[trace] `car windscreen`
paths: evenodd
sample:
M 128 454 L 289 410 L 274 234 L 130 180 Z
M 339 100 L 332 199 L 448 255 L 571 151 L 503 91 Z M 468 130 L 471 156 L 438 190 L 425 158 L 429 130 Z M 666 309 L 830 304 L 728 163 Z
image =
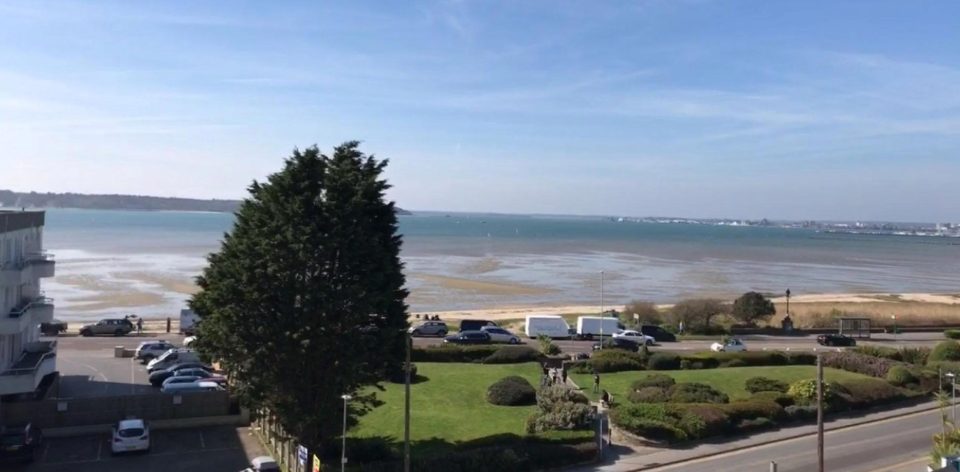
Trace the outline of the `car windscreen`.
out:
M 124 438 L 128 438 L 139 437 L 144 434 L 144 429 L 140 428 L 130 428 L 126 429 L 122 429 L 118 431 L 118 436 Z
M 16 433 L 12 433 L 4 434 L 0 435 L 0 445 L 7 446 L 19 445 L 24 443 L 25 434 L 18 432 Z

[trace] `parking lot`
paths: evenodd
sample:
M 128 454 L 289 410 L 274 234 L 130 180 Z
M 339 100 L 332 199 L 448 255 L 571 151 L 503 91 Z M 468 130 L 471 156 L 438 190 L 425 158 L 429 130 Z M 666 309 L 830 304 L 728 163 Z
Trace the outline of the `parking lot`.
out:
M 131 358 L 114 358 L 114 348 L 119 345 L 127 349 L 135 349 L 143 340 L 164 339 L 178 345 L 182 343 L 183 336 L 177 335 L 161 335 L 163 336 L 83 337 L 70 336 L 58 338 L 58 347 L 57 366 L 60 373 L 59 398 L 87 398 L 92 397 L 148 393 L 157 391 L 149 383 L 145 365 Z
M 35 463 L 12 470 L 29 471 L 51 471 L 68 470 L 73 472 L 154 471 L 208 472 L 217 471 L 239 471 L 248 465 L 251 458 L 265 454 L 264 450 L 248 428 L 217 427 L 189 430 L 151 431 L 151 448 L 150 452 L 116 456 L 111 455 L 109 435 L 101 435 L 64 438 L 47 438 Z

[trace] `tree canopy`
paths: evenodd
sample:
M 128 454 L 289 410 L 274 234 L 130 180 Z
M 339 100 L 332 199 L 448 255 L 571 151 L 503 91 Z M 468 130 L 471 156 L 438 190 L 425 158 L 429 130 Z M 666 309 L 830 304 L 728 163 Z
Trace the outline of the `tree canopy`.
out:
M 633 326 L 647 324 L 659 325 L 662 321 L 662 315 L 654 303 L 640 300 L 633 300 L 623 308 L 624 317 L 621 319 L 628 325 Z
M 760 293 L 751 291 L 744 294 L 735 301 L 733 306 L 732 315 L 737 319 L 748 324 L 753 324 L 759 321 L 766 321 L 776 313 L 774 303 Z
M 384 192 L 390 186 L 380 177 L 387 163 L 361 152 L 356 141 L 340 144 L 328 158 L 316 146 L 291 154 L 281 171 L 269 176 L 264 183 L 254 182 L 236 214 L 235 226 L 225 235 L 219 251 L 208 256 L 209 264 L 197 281 L 202 290 L 193 297 L 189 305 L 200 315 L 197 348 L 221 363 L 236 382 L 236 391 L 249 406 L 269 408 L 287 432 L 309 447 L 331 447 L 330 440 L 340 436 L 343 394 L 352 394 L 349 422 L 377 403 L 375 396 L 364 387 L 376 384 L 402 365 L 407 321 L 404 282 L 399 254 L 401 243 L 394 204 L 385 200 Z
M 670 310 L 671 320 L 671 324 L 677 324 L 682 320 L 687 330 L 691 331 L 708 328 L 712 319 L 716 316 L 726 312 L 728 307 L 723 304 L 720 300 L 712 299 L 686 299 L 675 304 Z

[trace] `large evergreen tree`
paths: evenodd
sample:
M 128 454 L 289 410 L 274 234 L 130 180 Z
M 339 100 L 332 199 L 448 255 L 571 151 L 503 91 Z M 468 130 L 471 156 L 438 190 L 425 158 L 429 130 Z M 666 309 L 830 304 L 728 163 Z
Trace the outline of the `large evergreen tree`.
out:
M 751 291 L 744 294 L 735 301 L 733 306 L 732 315 L 737 319 L 748 324 L 754 324 L 758 321 L 767 320 L 776 313 L 775 305 L 761 293 Z
M 234 228 L 225 235 L 220 251 L 208 257 L 209 264 L 197 281 L 202 290 L 192 298 L 190 305 L 200 315 L 197 348 L 221 362 L 236 382 L 236 391 L 249 406 L 267 408 L 276 415 L 286 431 L 311 448 L 333 447 L 329 440 L 340 436 L 342 416 L 341 394 L 353 394 L 349 421 L 375 404 L 375 395 L 363 387 L 378 384 L 391 370 L 401 368 L 407 323 L 404 282 L 399 254 L 401 244 L 394 204 L 385 200 L 384 191 L 390 187 L 380 175 L 387 164 L 359 151 L 357 142 L 348 142 L 337 147 L 329 158 L 314 146 L 303 151 L 295 150 L 281 171 L 270 176 L 265 183 L 254 182 L 236 214 Z

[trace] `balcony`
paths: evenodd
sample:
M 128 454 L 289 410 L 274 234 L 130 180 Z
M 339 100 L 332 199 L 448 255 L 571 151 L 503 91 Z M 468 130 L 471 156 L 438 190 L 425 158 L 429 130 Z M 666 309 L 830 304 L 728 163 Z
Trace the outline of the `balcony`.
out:
M 25 299 L 8 313 L 8 317 L 0 317 L 0 335 L 15 334 L 23 332 L 30 326 L 38 326 L 40 323 L 52 321 L 54 309 L 53 299 L 45 297 L 42 294 L 37 297 Z
M 0 373 L 0 395 L 34 392 L 43 378 L 56 371 L 56 341 L 40 341 L 27 344 L 19 359 L 8 369 Z
M 21 261 L 12 261 L 0 266 L 0 286 L 14 286 L 34 282 L 40 278 L 46 278 L 55 276 L 55 263 L 53 255 L 43 252 L 39 253 L 28 253 Z

